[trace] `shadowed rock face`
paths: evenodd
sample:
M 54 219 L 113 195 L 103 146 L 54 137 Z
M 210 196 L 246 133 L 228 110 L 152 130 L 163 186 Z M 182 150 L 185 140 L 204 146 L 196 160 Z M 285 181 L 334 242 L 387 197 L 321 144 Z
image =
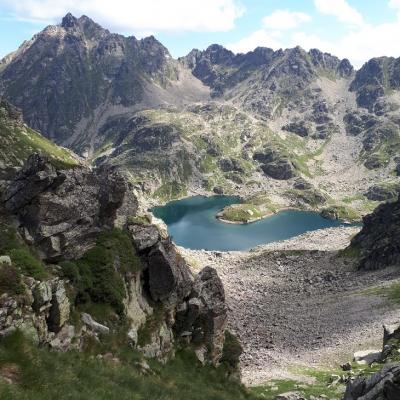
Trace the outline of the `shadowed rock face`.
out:
M 63 170 L 56 169 L 48 160 L 34 153 L 28 160 L 25 166 L 10 184 L 5 194 L 5 204 L 7 209 L 17 215 L 23 228 L 22 232 L 25 238 L 40 250 L 42 258 L 46 260 L 56 260 L 61 257 L 68 259 L 78 259 L 94 242 L 97 234 L 102 230 L 113 227 L 119 213 L 125 206 L 131 209 L 131 215 L 135 213 L 137 206 L 136 200 L 128 193 L 129 187 L 127 183 L 120 174 L 113 170 L 101 169 L 93 171 L 87 168 L 80 167 Z
M 353 239 L 351 243 L 355 248 L 359 249 L 361 258 L 360 265 L 360 269 L 377 269 L 400 264 L 400 243 L 398 239 L 400 236 L 400 202 L 398 199 L 396 202 L 383 204 L 376 208 L 374 212 L 363 219 L 363 228 Z
M 344 400 L 355 400 L 359 399 L 368 400 L 394 400 L 400 398 L 400 365 L 387 365 L 383 369 L 372 375 L 367 377 L 360 377 L 348 385 L 344 398 Z

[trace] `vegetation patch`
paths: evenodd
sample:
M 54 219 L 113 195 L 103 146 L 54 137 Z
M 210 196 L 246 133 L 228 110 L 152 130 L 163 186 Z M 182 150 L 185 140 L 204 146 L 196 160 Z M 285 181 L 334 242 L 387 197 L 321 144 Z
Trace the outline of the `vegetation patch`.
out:
M 361 215 L 358 211 L 353 208 L 346 205 L 333 205 L 326 208 L 321 211 L 321 215 L 326 218 L 347 221 L 352 222 L 361 220 Z
M 108 305 L 113 308 L 117 314 L 122 315 L 124 309 L 123 300 L 125 296 L 125 286 L 122 277 L 130 272 L 135 272 L 141 269 L 141 265 L 140 260 L 136 253 L 128 233 L 118 229 L 105 232 L 99 235 L 95 247 L 86 252 L 82 258 L 75 262 L 67 261 L 60 263 L 63 276 L 69 279 L 75 291 L 75 302 L 77 306 L 93 302 Z
M 11 259 L 13 265 L 17 268 L 19 273 L 30 276 L 38 280 L 42 280 L 46 278 L 48 274 L 43 263 L 38 258 L 34 251 L 23 242 L 17 235 L 16 229 L 12 227 L 6 216 L 2 215 L 0 218 L 0 255 L 8 255 Z
M 360 258 L 361 254 L 361 250 L 358 246 L 354 244 L 351 244 L 347 247 L 339 252 L 339 256 L 345 258 L 349 258 L 356 259 Z
M 246 223 L 262 218 L 263 214 L 258 207 L 251 204 L 244 203 L 246 204 L 239 204 L 231 205 L 226 207 L 218 214 L 218 218 L 228 221 L 240 223 Z
M 222 366 L 218 368 L 207 366 L 203 367 L 192 352 L 178 352 L 176 358 L 164 365 L 153 360 L 149 361 L 150 371 L 143 374 L 139 354 L 131 348 L 121 347 L 112 353 L 120 360 L 116 362 L 96 357 L 95 347 L 82 352 L 51 352 L 45 348 L 38 348 L 30 344 L 18 331 L 0 342 L 0 372 L 12 366 L 17 378 L 11 385 L 0 378 L 0 398 L 6 400 L 66 400 L 70 399 L 103 400 L 115 399 L 124 400 L 143 400 L 152 399 L 175 400 L 258 400 L 264 398 L 251 393 L 241 385 L 227 378 L 226 369 Z M 101 354 L 105 354 L 106 348 L 97 348 Z
M 165 183 L 157 189 L 154 193 L 154 197 L 158 198 L 163 201 L 167 201 L 180 198 L 181 197 L 183 197 L 187 195 L 187 190 L 186 186 L 181 183 L 177 181 L 171 181 L 173 182 Z
M 293 380 L 275 380 L 269 381 L 267 385 L 253 388 L 251 392 L 267 400 L 275 400 L 278 395 L 289 392 L 295 392 L 306 399 L 319 398 L 322 396 L 327 400 L 337 400 L 343 397 L 345 386 L 341 377 L 343 375 L 343 371 L 336 369 L 299 368 L 295 368 L 294 372 L 299 375 L 305 376 L 312 379 L 314 383 L 306 383 Z

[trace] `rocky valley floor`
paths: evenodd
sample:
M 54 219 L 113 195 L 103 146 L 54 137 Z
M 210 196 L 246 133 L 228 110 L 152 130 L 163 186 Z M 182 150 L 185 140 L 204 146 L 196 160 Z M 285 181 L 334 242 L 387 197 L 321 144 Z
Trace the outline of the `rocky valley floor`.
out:
M 341 256 L 340 250 L 346 247 L 358 228 L 346 227 L 315 231 L 290 240 L 257 248 L 250 252 L 211 252 L 180 249 L 195 268 L 209 264 L 216 267 L 224 283 L 230 315 L 229 320 L 230 327 L 239 337 L 245 349 L 241 360 L 243 380 L 247 385 L 258 385 L 269 379 L 301 379 L 298 367 L 337 366 L 351 360 L 355 351 L 369 349 L 380 349 L 382 344 L 382 324 L 392 324 L 400 322 L 398 308 L 374 289 L 379 285 L 389 285 L 400 277 L 400 272 L 390 268 L 372 272 L 357 271 L 352 258 Z

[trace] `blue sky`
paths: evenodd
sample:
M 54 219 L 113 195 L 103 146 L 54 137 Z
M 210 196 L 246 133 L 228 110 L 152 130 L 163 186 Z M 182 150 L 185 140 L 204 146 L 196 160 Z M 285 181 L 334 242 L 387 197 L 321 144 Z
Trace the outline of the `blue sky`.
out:
M 49 24 L 59 23 L 63 15 L 70 11 L 77 16 L 85 14 L 113 32 L 140 37 L 153 34 L 168 48 L 174 57 L 185 55 L 193 48 L 205 49 L 211 43 L 219 43 L 236 52 L 243 52 L 251 50 L 258 46 L 264 46 L 276 49 L 299 45 L 307 49 L 315 47 L 343 58 L 349 58 L 357 68 L 370 58 L 383 55 L 400 56 L 400 47 L 397 42 L 400 35 L 400 0 L 200 0 L 55 0 L 0 0 L 0 58 L 16 49 L 19 45 Z

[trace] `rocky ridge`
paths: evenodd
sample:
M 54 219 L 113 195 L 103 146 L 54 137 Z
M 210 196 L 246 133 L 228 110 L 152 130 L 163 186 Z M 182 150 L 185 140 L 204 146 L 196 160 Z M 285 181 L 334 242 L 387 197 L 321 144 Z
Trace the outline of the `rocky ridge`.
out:
M 1 258 L 0 275 L 21 274 L 19 287 L 10 288 L 2 280 L 0 336 L 6 336 L 17 329 L 24 331 L 37 342 L 61 350 L 84 347 L 88 337 L 94 337 L 101 341 L 103 336 L 112 334 L 118 327 L 112 320 L 98 321 L 84 310 L 89 303 L 108 304 L 117 314 L 113 317 L 126 319 L 125 341 L 147 356 L 166 361 L 172 357 L 178 345 L 195 347 L 198 358 L 204 363 L 218 364 L 223 354 L 226 323 L 226 310 L 224 290 L 216 271 L 209 266 L 194 275 L 167 236 L 145 219 L 136 217 L 137 203 L 129 184 L 116 171 L 94 170 L 81 166 L 65 170 L 56 168 L 47 160 L 36 154 L 30 157 L 22 170 L 10 184 L 5 194 L 5 204 L 11 219 L 17 218 L 17 230 L 25 242 L 37 249 L 44 263 L 21 261 L 20 254 L 24 251 L 17 248 L 6 251 L 7 255 Z M 76 280 L 72 267 L 88 275 L 83 279 L 94 279 L 93 287 L 89 286 L 82 291 L 83 278 Z M 69 317 L 79 314 L 83 323 L 77 325 Z M 30 276 L 29 269 L 36 272 L 36 279 Z M 2 229 L 11 233 L 8 222 Z
M 152 37 L 140 40 L 110 33 L 85 16 L 78 18 L 68 14 L 60 25 L 48 27 L 3 60 L 0 69 L 0 93 L 23 110 L 25 121 L 48 137 L 77 151 L 99 165 L 115 165 L 125 170 L 144 198 L 152 197 L 158 202 L 191 194 L 211 194 L 214 190 L 230 194 L 242 193 L 247 203 L 264 210 L 272 200 L 278 208 L 299 207 L 320 210 L 327 206 L 335 206 L 346 220 L 351 215 L 359 219 L 377 204 L 364 196 L 366 187 L 390 180 L 399 180 L 392 176 L 399 163 L 396 157 L 400 141 L 395 59 L 372 60 L 359 71 L 354 71 L 349 62 L 315 49 L 307 52 L 299 48 L 275 51 L 265 48 L 258 48 L 246 54 L 234 54 L 220 45 L 213 45 L 203 51 L 195 50 L 179 60 L 172 59 L 165 47 Z M 379 102 L 390 105 L 379 108 L 360 102 L 361 91 L 371 86 L 372 82 L 379 82 Z M 294 180 L 301 176 L 312 188 L 305 191 L 294 188 Z M 267 163 L 257 161 L 258 154 L 274 154 L 274 159 Z M 256 204 L 264 196 L 270 197 L 267 202 Z

